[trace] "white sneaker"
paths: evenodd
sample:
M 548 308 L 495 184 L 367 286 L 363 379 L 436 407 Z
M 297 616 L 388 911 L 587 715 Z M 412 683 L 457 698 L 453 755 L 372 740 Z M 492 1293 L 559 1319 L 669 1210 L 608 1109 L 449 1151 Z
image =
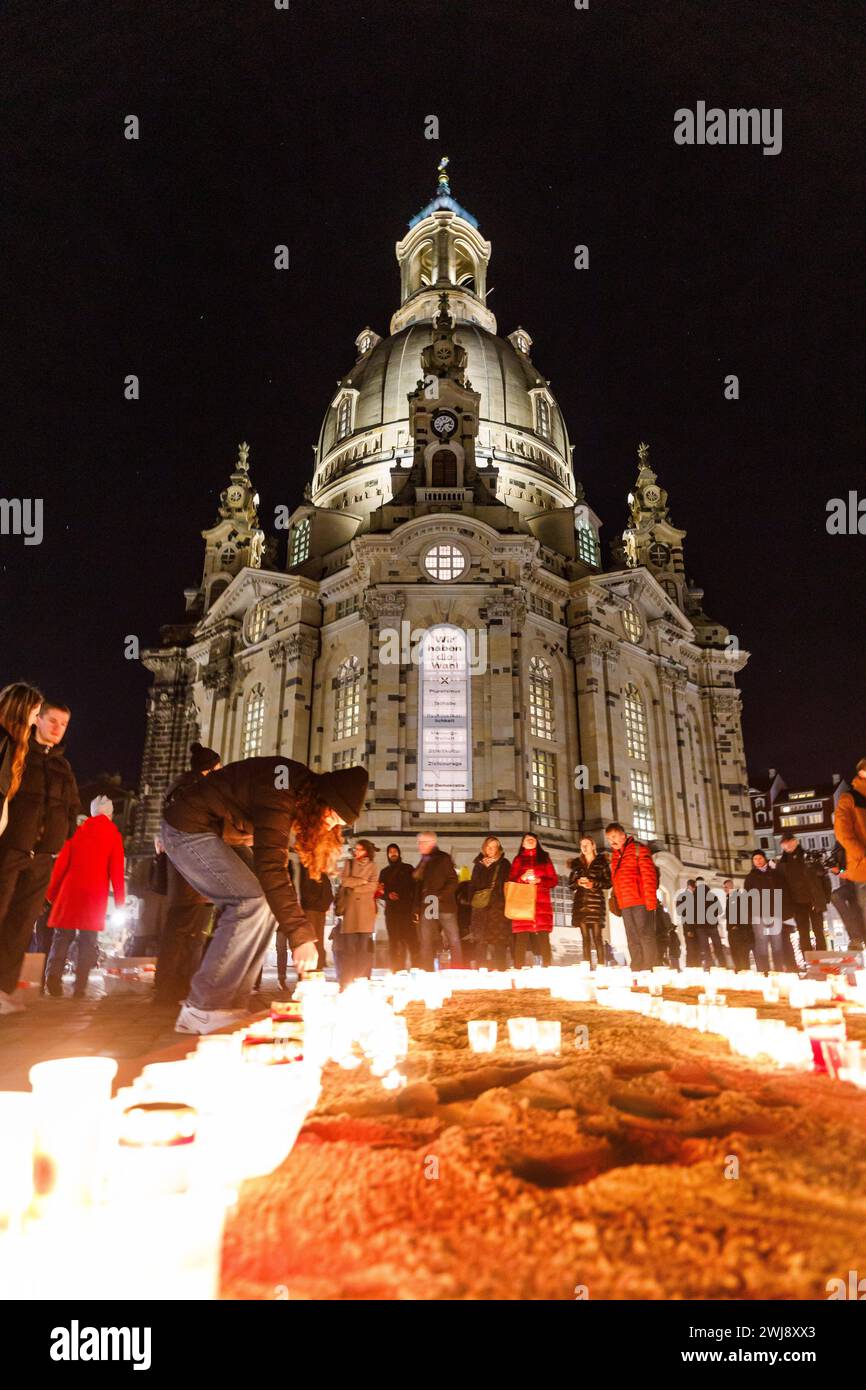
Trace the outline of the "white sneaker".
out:
M 0 990 L 0 1015 L 6 1015 L 16 1013 L 25 1012 L 25 1005 L 12 995 Z
M 185 1003 L 181 1008 L 175 1026 L 175 1032 L 187 1034 L 208 1034 L 239 1023 L 249 1016 L 249 1011 L 244 1009 L 228 1010 L 204 1010 Z

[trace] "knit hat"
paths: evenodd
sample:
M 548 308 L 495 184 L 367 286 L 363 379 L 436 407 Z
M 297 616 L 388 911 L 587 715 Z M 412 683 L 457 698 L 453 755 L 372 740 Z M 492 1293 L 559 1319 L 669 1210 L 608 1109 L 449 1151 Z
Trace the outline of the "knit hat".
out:
M 347 824 L 352 824 L 360 816 L 364 803 L 369 779 L 367 770 L 359 765 L 317 775 L 316 792 L 324 803 L 342 817 Z
M 90 810 L 91 816 L 106 815 L 110 820 L 113 816 L 114 808 L 111 800 L 107 796 L 99 795 L 90 802 Z
M 196 773 L 201 773 L 213 769 L 222 759 L 218 752 L 195 741 L 190 747 L 191 761 L 191 770 Z

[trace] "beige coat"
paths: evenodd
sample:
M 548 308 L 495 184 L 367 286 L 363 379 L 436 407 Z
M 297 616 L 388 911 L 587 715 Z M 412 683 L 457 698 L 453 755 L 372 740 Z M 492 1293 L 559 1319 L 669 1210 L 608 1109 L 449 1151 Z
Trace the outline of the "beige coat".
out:
M 839 798 L 835 815 L 834 828 L 836 838 L 846 851 L 846 877 L 857 884 L 866 882 L 866 808 L 855 804 L 854 798 L 850 792 L 845 792 Z M 866 776 L 860 774 L 852 781 L 852 787 L 862 796 L 866 796 Z
M 346 903 L 343 912 L 341 929 L 344 934 L 373 933 L 376 916 L 376 902 L 374 896 L 378 881 L 378 869 L 373 861 L 364 859 L 358 860 L 352 858 L 344 864 L 341 874 L 341 885 L 345 892 Z

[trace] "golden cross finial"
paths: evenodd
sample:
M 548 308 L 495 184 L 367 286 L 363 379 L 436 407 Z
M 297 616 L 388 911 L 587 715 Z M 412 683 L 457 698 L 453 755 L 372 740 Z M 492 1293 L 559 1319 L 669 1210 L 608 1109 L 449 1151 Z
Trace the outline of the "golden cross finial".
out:
M 238 465 L 243 471 L 248 471 L 248 460 L 250 445 L 245 442 L 241 442 L 238 447 Z

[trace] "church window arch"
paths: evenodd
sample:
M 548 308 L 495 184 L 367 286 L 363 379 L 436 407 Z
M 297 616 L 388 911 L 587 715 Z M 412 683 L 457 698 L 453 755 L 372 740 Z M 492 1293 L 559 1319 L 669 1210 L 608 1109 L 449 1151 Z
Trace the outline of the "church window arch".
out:
M 630 758 L 646 762 L 648 758 L 648 736 L 646 710 L 642 697 L 636 685 L 632 683 L 624 688 L 623 695 L 627 753 Z
M 245 706 L 242 733 L 242 758 L 260 756 L 264 732 L 265 694 L 263 686 L 258 683 L 248 694 Z
M 538 396 L 536 400 L 536 426 L 538 434 L 545 439 L 551 439 L 551 417 L 550 404 L 544 396 Z
M 591 526 L 584 523 L 577 527 L 578 558 L 585 563 L 594 567 L 598 567 L 600 563 L 600 548 L 597 534 Z
M 631 682 L 623 689 L 623 701 L 627 755 L 630 761 L 629 774 L 629 788 L 632 804 L 632 824 L 636 834 L 649 838 L 656 834 L 653 784 L 649 760 L 649 743 L 648 724 L 645 703 L 637 686 Z
M 348 657 L 340 666 L 335 681 L 334 740 L 339 741 L 356 737 L 360 728 L 360 666 L 357 656 Z
M 352 402 L 350 396 L 344 395 L 339 402 L 337 409 L 336 437 L 339 442 L 350 435 L 352 423 Z
M 431 461 L 431 487 L 456 487 L 458 482 L 458 476 L 457 457 L 451 449 L 439 449 L 434 454 Z
M 303 563 L 309 558 L 310 548 L 310 518 L 303 518 L 293 525 L 291 532 L 289 551 L 289 568 Z
M 638 643 L 642 635 L 643 628 L 639 612 L 631 602 L 627 602 L 621 614 L 622 627 L 628 640 L 633 643 Z
M 529 677 L 529 698 L 530 732 L 533 737 L 549 740 L 554 740 L 554 721 L 553 675 L 550 665 L 540 657 L 534 656 L 530 660 Z
M 254 645 L 262 639 L 265 631 L 267 620 L 267 612 L 265 603 L 261 601 L 253 606 L 247 615 L 246 624 L 246 636 L 249 644 Z

